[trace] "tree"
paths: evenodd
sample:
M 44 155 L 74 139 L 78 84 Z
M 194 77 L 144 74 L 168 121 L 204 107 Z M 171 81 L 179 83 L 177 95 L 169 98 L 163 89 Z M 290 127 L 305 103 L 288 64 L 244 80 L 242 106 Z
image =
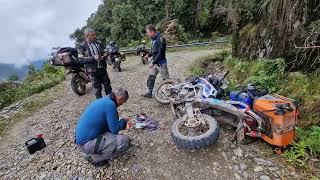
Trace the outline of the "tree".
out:
M 111 37 L 116 40 L 125 45 L 129 43 L 131 39 L 135 40 L 139 40 L 141 37 L 138 27 L 137 22 L 137 16 L 134 10 L 132 5 L 122 4 L 121 5 L 117 5 L 113 7 L 112 14 L 113 14 L 112 19 L 113 21 L 111 31 Z
M 19 80 L 19 77 L 16 73 L 12 73 L 12 75 L 11 73 L 7 79 L 9 81 L 15 81 Z
M 28 75 L 32 75 L 36 73 L 36 69 L 34 64 L 30 64 L 29 66 L 28 64 Z

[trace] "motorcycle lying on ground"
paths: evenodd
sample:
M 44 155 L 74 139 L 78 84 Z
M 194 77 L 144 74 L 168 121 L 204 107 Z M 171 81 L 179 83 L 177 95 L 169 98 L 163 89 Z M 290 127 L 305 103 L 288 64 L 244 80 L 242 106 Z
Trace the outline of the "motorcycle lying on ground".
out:
M 178 117 L 171 126 L 171 135 L 175 143 L 181 148 L 193 150 L 205 147 L 216 142 L 220 132 L 219 123 L 227 124 L 236 128 L 232 140 L 239 143 L 247 136 L 254 138 L 261 138 L 270 144 L 282 148 L 287 146 L 293 141 L 295 128 L 298 115 L 298 106 L 293 100 L 277 95 L 270 95 L 265 91 L 249 90 L 256 93 L 254 98 L 252 92 L 251 95 L 254 100 L 252 105 L 236 100 L 222 100 L 225 96 L 223 85 L 223 81 L 227 73 L 221 79 L 215 78 L 205 78 L 191 77 L 182 82 L 174 80 L 163 82 L 156 91 L 157 100 L 161 98 L 161 103 L 167 103 L 169 100 L 173 112 Z
M 137 49 L 137 55 L 139 55 L 143 64 L 146 64 L 147 63 L 144 58 L 148 53 L 148 51 L 145 46 L 139 46 Z
M 74 92 L 76 94 L 80 96 L 85 94 L 86 90 L 86 84 L 90 82 L 91 82 L 92 78 L 91 74 L 83 64 L 79 63 L 79 59 L 83 60 L 82 61 L 90 60 L 93 58 L 87 58 L 83 57 L 79 58 L 77 50 L 75 48 L 71 48 L 67 47 L 68 48 L 60 48 L 57 52 L 52 54 L 52 58 L 49 59 L 50 64 L 57 66 L 63 66 L 72 74 L 71 83 L 71 88 Z

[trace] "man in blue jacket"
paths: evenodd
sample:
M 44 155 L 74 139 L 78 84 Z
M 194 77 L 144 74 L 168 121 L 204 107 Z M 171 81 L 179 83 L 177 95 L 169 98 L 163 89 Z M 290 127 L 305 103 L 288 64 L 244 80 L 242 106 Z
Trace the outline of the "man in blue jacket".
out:
M 152 45 L 150 53 L 145 57 L 145 62 L 148 58 L 149 57 L 153 57 L 151 62 L 149 65 L 149 76 L 147 82 L 148 93 L 143 94 L 143 96 L 148 98 L 152 98 L 152 93 L 154 86 L 157 74 L 160 72 L 161 75 L 163 80 L 167 79 L 169 78 L 169 74 L 167 65 L 166 54 L 166 41 L 164 37 L 162 37 L 162 35 L 156 31 L 156 28 L 152 25 L 148 25 L 146 28 L 147 35 L 151 38 L 151 41 Z
M 96 100 L 89 104 L 88 106 L 82 114 L 76 128 L 76 137 L 75 141 L 81 151 L 87 155 L 86 159 L 94 165 L 99 166 L 106 164 L 110 158 L 112 158 L 128 149 L 131 141 L 129 137 L 124 135 L 118 135 L 119 130 L 125 130 L 127 123 L 127 119 L 119 119 L 118 115 L 117 108 L 126 102 L 129 97 L 127 90 L 120 88 L 116 92 L 102 98 Z

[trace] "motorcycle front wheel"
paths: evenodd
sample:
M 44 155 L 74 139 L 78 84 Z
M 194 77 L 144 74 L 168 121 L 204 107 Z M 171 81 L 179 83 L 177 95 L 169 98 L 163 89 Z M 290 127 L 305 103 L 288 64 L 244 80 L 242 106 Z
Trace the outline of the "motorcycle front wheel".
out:
M 120 64 L 122 63 L 118 62 L 115 62 L 115 66 L 118 72 L 121 72 L 121 68 Z
M 155 94 L 155 98 L 159 103 L 166 104 L 170 103 L 170 99 L 167 97 L 170 96 L 170 92 L 169 92 L 171 87 L 179 81 L 177 80 L 171 79 L 167 79 L 169 80 L 166 80 L 156 89 Z
M 202 113 L 202 117 L 205 123 L 203 125 L 202 123 L 195 127 L 188 127 L 185 122 L 188 120 L 189 117 L 186 113 L 184 116 L 176 120 L 173 124 L 171 128 L 171 136 L 176 145 L 181 148 L 189 150 L 194 150 L 203 148 L 215 143 L 217 141 L 220 134 L 220 128 L 218 123 L 213 117 L 203 114 Z M 200 118 L 198 117 L 194 116 L 196 117 L 194 118 Z

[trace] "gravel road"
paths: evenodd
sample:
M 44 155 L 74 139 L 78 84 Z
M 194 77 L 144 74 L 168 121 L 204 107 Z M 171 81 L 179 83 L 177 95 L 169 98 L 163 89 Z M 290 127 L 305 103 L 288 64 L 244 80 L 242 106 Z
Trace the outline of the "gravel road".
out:
M 160 129 L 153 132 L 148 132 L 137 130 L 122 131 L 132 138 L 135 145 L 126 155 L 110 161 L 110 166 L 97 168 L 87 163 L 73 142 L 74 131 L 77 120 L 84 109 L 94 98 L 92 86 L 88 87 L 88 93 L 81 97 L 75 95 L 70 88 L 69 81 L 64 81 L 65 87 L 54 101 L 36 112 L 28 118 L 15 124 L 5 137 L 0 138 L 0 179 L 132 179 L 240 179 L 259 179 L 263 180 L 276 179 L 297 179 L 301 177 L 293 168 L 285 166 L 281 156 L 273 155 L 271 147 L 261 141 L 257 141 L 247 145 L 237 145 L 229 143 L 233 131 L 227 127 L 223 127 L 217 143 L 205 149 L 193 152 L 178 149 L 172 141 L 170 135 L 170 127 L 173 121 L 173 116 L 169 107 L 158 104 L 154 99 L 146 99 L 139 96 L 145 91 L 148 70 L 146 66 L 142 64 L 138 57 L 129 57 L 127 62 L 123 64 L 123 72 L 119 73 L 110 68 L 108 70 L 113 88 L 124 87 L 128 89 L 130 98 L 126 104 L 119 109 L 120 115 L 124 117 L 143 112 L 157 119 L 160 123 Z M 174 78 L 184 78 L 187 65 L 191 63 L 193 59 L 216 51 L 215 50 L 205 50 L 172 52 L 168 53 L 170 75 Z M 31 155 L 27 153 L 24 143 L 27 139 L 43 132 L 47 146 L 45 149 Z

